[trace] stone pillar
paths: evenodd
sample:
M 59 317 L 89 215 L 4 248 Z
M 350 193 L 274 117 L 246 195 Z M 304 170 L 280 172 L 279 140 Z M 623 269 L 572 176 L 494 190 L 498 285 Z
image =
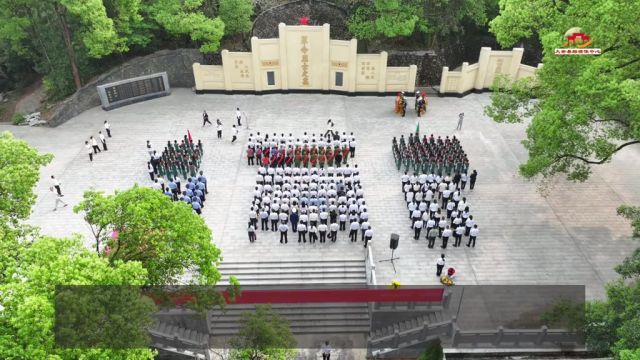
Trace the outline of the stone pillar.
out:
M 258 92 L 262 91 L 262 83 L 263 79 L 262 78 L 263 74 L 261 72 L 261 60 L 260 51 L 259 40 L 255 35 L 251 39 L 251 45 L 252 53 L 251 51 L 252 61 L 252 69 L 254 76 L 254 91 Z
M 194 78 L 195 85 L 195 89 L 198 90 L 204 90 L 203 87 L 203 79 L 200 69 L 201 71 L 201 64 L 199 63 L 194 63 L 192 66 Z
M 507 75 L 511 78 L 509 79 L 515 80 L 523 57 L 524 49 L 522 48 L 513 48 L 510 66 L 508 70 Z
M 475 81 L 474 88 L 479 90 L 483 88 L 483 86 L 488 70 L 489 63 L 492 49 L 489 47 L 482 47 L 480 53 L 478 63 L 478 69 L 477 76 Z
M 440 84 L 439 93 L 443 94 L 447 92 L 449 90 L 447 89 L 446 88 L 447 80 L 449 71 L 449 67 L 446 66 L 442 68 L 441 80 Z
M 322 27 L 322 39 L 323 37 L 322 46 L 322 60 L 320 63 L 321 70 L 323 75 L 322 78 L 322 82 L 321 86 L 322 90 L 329 91 L 330 78 L 331 74 L 330 67 L 330 25 L 326 22 Z
M 379 56 L 380 61 L 378 65 L 378 92 L 382 93 L 386 92 L 386 74 L 387 66 L 388 54 L 386 51 L 382 51 Z
M 417 65 L 414 64 L 409 66 L 409 75 L 408 79 L 407 90 L 412 94 L 415 90 L 415 85 L 417 73 Z
M 286 42 L 287 35 L 286 30 L 286 24 L 282 23 L 278 24 L 279 36 L 278 42 L 279 40 L 280 72 L 280 81 L 282 90 L 289 90 L 288 81 L 287 61 Z
M 469 75 L 468 72 L 469 63 L 467 62 L 463 62 L 462 65 L 460 73 L 460 79 L 457 84 L 457 86 L 456 93 L 461 94 L 470 89 L 466 89 L 467 86 L 466 86 Z M 471 87 L 471 89 L 473 89 L 475 81 L 475 79 L 470 79 Z
M 548 330 L 547 326 L 542 326 L 539 334 L 536 340 L 536 345 L 539 345 L 543 343 L 545 338 L 546 338 Z
M 349 54 L 349 58 L 347 70 L 347 75 L 346 79 L 347 83 L 347 92 L 356 92 L 357 72 L 357 39 L 351 39 L 350 43 Z
M 504 336 L 504 330 L 503 326 L 499 326 L 497 330 L 496 337 L 494 341 L 494 345 L 498 347 L 501 343 Z
M 232 72 L 233 66 L 229 55 L 229 51 L 225 49 L 221 51 L 222 62 L 224 78 L 224 89 L 227 91 L 233 91 L 232 76 Z

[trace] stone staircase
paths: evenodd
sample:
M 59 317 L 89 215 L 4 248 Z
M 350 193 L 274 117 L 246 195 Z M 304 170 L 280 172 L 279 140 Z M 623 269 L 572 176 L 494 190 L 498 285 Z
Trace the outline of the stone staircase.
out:
M 423 327 L 425 323 L 432 324 L 443 322 L 445 320 L 441 311 L 437 311 L 433 312 L 429 312 L 417 317 L 407 320 L 398 322 L 385 326 L 373 329 L 371 330 L 370 339 L 373 340 L 392 335 L 397 331 L 402 332 L 416 328 Z
M 158 321 L 153 328 L 149 329 L 149 333 L 152 339 L 152 347 L 158 350 L 163 354 L 170 358 L 177 359 L 187 358 L 194 359 L 206 359 L 206 350 L 209 346 L 209 335 L 198 331 L 162 321 Z
M 306 261 L 302 260 L 280 261 L 250 262 L 223 262 L 218 268 L 222 275 L 222 279 L 217 284 L 222 285 L 227 285 L 230 274 L 236 276 L 242 286 L 253 285 L 302 285 L 327 284 L 343 284 L 366 285 L 366 272 L 364 259 L 349 259 L 347 260 L 328 260 Z
M 293 289 L 307 287 L 316 288 L 329 285 L 356 287 L 366 287 L 366 272 L 364 259 L 348 259 L 344 260 L 328 260 L 306 261 L 302 260 L 251 262 L 225 262 L 218 267 L 222 275 L 219 285 L 227 285 L 230 274 L 236 276 L 242 286 L 270 285 Z M 370 322 L 367 303 L 326 303 L 308 304 L 292 303 L 290 304 L 272 304 L 272 308 L 287 319 L 293 335 L 368 333 Z M 255 309 L 255 305 L 227 305 L 224 312 L 217 310 L 208 312 L 209 331 L 212 336 L 232 336 L 238 333 L 242 314 Z
M 324 303 L 322 304 L 272 304 L 272 309 L 288 320 L 291 330 L 294 335 L 364 333 L 369 333 L 369 317 L 367 303 Z M 238 333 L 243 312 L 255 310 L 255 305 L 228 305 L 224 312 L 217 310 L 208 312 L 211 336 L 232 336 Z

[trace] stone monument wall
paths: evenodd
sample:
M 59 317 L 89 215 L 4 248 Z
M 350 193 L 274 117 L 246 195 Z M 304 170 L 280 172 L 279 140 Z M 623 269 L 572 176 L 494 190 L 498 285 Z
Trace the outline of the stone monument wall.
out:
M 193 74 L 192 63 L 202 61 L 202 54 L 196 49 L 178 49 L 176 50 L 162 50 L 149 55 L 135 58 L 128 61 L 101 75 L 85 85 L 81 89 L 49 111 L 43 115 L 50 126 L 56 126 L 78 115 L 88 109 L 101 104 L 96 86 L 125 79 L 166 71 L 169 78 L 170 87 L 179 87 L 192 88 L 195 84 Z

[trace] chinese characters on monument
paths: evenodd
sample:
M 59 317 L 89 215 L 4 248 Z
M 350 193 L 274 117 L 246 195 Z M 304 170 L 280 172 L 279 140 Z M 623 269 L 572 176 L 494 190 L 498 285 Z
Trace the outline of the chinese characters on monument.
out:
M 308 43 L 308 36 L 301 36 L 301 43 L 302 45 L 301 50 L 302 56 L 301 60 L 302 76 L 301 78 L 302 86 L 309 86 L 309 54 L 308 56 L 309 48 L 307 47 Z

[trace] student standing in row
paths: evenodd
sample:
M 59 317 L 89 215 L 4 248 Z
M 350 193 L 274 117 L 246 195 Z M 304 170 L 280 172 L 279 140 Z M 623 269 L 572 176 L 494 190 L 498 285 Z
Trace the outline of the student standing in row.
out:
M 106 138 L 105 137 L 100 130 L 98 134 L 103 147 L 103 150 L 106 151 L 108 150 L 106 142 Z
M 249 240 L 252 244 L 256 239 L 255 228 L 253 224 L 250 221 L 248 224 L 248 232 Z
M 111 134 L 110 125 L 108 121 L 106 119 L 104 122 L 104 127 L 106 131 L 108 137 L 110 138 L 112 137 Z
M 443 267 L 445 266 L 445 254 L 441 254 L 441 257 L 437 259 L 436 264 L 436 275 L 439 276 L 441 275 Z

